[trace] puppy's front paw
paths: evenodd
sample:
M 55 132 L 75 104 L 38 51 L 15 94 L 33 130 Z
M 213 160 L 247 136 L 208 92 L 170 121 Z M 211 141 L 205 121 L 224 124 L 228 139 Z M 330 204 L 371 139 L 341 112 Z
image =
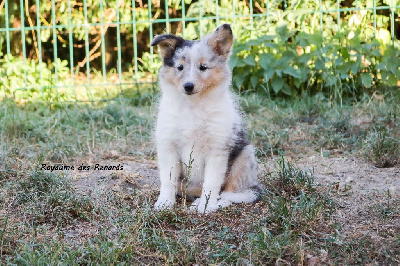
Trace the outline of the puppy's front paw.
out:
M 215 212 L 219 207 L 216 200 L 212 200 L 207 201 L 200 198 L 200 199 L 196 207 L 197 212 L 202 213 L 208 213 Z M 192 205 L 193 207 L 193 204 Z
M 160 196 L 154 206 L 154 209 L 159 211 L 160 210 L 166 209 L 170 209 L 174 206 L 175 202 L 175 199 L 165 198 L 167 197 L 162 197 Z
M 197 198 L 190 206 L 190 208 L 189 206 L 190 211 L 197 211 L 199 203 L 200 203 L 200 198 Z

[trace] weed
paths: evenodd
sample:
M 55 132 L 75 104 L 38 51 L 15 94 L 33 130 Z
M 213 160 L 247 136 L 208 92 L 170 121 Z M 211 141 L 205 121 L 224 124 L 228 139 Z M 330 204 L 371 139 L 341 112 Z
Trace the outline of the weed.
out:
M 371 161 L 376 167 L 390 167 L 394 165 L 400 161 L 400 139 L 398 139 L 394 133 L 394 131 L 387 127 L 377 126 L 367 135 L 365 142 L 366 146 L 364 150 L 364 153 L 367 159 Z
M 34 224 L 48 223 L 61 224 L 68 223 L 77 218 L 83 218 L 87 216 L 91 216 L 93 206 L 90 199 L 79 196 L 75 193 L 71 185 L 64 175 L 38 170 L 26 174 L 26 177 L 22 178 L 16 183 L 12 189 L 15 196 L 12 205 L 13 208 L 20 209 L 21 206 L 23 212 L 29 217 Z
M 268 208 L 269 216 L 261 220 L 258 226 L 259 231 L 254 237 L 252 241 L 254 248 L 258 252 L 262 252 L 260 255 L 263 263 L 274 263 L 281 260 L 290 263 L 298 263 L 304 259 L 301 254 L 303 245 L 298 237 L 309 230 L 313 224 L 330 214 L 333 209 L 333 205 L 328 196 L 317 191 L 312 174 L 302 170 L 294 166 L 282 157 L 278 163 L 277 171 L 267 176 L 265 182 L 269 185 L 265 195 L 262 200 L 267 204 Z M 292 256 L 287 256 L 287 254 L 292 254 Z
M 52 107 L 36 104 L 22 106 L 11 101 L 5 101 L 0 104 L 0 123 L 5 126 L 0 129 L 0 209 L 0 223 L 1 263 L 33 265 L 38 264 L 69 264 L 73 265 L 102 264 L 241 264 L 306 264 L 306 254 L 319 254 L 322 249 L 327 250 L 329 257 L 327 263 L 352 264 L 381 263 L 388 265 L 398 262 L 399 227 L 386 232 L 393 240 L 384 243 L 370 237 L 344 236 L 345 229 L 335 224 L 335 217 L 330 215 L 335 207 L 325 187 L 316 185 L 312 171 L 304 171 L 282 157 L 271 173 L 262 176 L 265 193 L 259 202 L 252 204 L 235 204 L 212 214 L 202 215 L 188 212 L 183 203 L 172 210 L 154 212 L 152 208 L 158 193 L 153 187 L 136 189 L 131 195 L 126 191 L 94 189 L 89 196 L 78 195 L 70 180 L 72 173 L 50 173 L 36 169 L 39 163 L 70 162 L 84 158 L 90 159 L 102 156 L 103 152 L 116 149 L 120 154 L 140 156 L 147 159 L 152 158 L 151 132 L 152 122 L 151 107 L 145 106 L 138 108 L 125 101 L 116 101 L 103 104 L 84 105 L 76 104 Z M 298 154 L 304 156 L 315 155 L 314 151 L 330 145 L 322 142 L 330 138 L 335 145 L 356 156 L 368 146 L 362 147 L 371 136 L 371 128 L 377 129 L 378 124 L 387 131 L 385 140 L 398 137 L 398 98 L 378 102 L 370 98 L 351 104 L 343 100 L 343 106 L 332 104 L 323 96 L 293 100 L 265 100 L 255 94 L 243 94 L 239 100 L 248 116 L 252 138 L 260 150 L 259 161 L 266 162 L 266 156 L 284 152 L 288 157 L 297 149 L 303 149 Z M 387 201 L 373 209 L 374 213 L 389 221 L 398 217 L 398 196 L 388 194 Z M 367 123 L 354 123 L 354 118 L 368 116 Z M 187 171 L 190 178 L 191 162 L 187 162 Z
M 347 265 L 364 265 L 378 261 L 382 263 L 382 265 L 397 265 L 399 257 L 398 255 L 400 250 L 398 245 L 395 243 L 390 243 L 387 245 L 383 246 L 375 240 L 369 235 L 364 235 L 362 236 L 355 236 L 344 239 L 326 242 L 323 248 L 327 249 L 333 259 L 334 257 L 334 264 Z

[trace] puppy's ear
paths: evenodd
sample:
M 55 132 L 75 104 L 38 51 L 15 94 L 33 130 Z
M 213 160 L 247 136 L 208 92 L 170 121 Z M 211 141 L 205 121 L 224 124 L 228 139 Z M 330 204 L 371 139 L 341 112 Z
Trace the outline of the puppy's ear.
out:
M 232 46 L 233 40 L 233 34 L 231 28 L 229 24 L 224 24 L 219 27 L 213 32 L 208 40 L 208 43 L 215 53 L 226 58 L 228 57 Z
M 176 48 L 180 46 L 184 43 L 184 39 L 178 36 L 167 34 L 169 35 L 157 35 L 154 39 L 151 44 L 151 46 L 155 46 L 158 45 L 160 52 L 161 56 L 164 60 L 171 57 L 175 52 Z

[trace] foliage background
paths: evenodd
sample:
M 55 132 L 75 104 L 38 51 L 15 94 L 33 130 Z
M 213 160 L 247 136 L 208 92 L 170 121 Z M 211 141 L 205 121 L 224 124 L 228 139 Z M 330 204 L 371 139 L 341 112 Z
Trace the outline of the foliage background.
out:
M 305 93 L 313 94 L 323 92 L 340 101 L 343 96 L 361 96 L 365 93 L 383 92 L 389 87 L 397 87 L 400 76 L 399 42 L 400 30 L 398 23 L 399 9 L 397 0 L 318 1 L 314 0 L 228 1 L 155 0 L 150 1 L 56 0 L 37 1 L 31 0 L 8 0 L 7 11 L 4 0 L 0 4 L 0 74 L 0 85 L 2 96 L 49 101 L 82 100 L 99 100 L 116 97 L 123 92 L 130 96 L 141 97 L 154 89 L 155 75 L 161 63 L 157 55 L 149 45 L 154 35 L 169 32 L 192 40 L 211 31 L 220 23 L 231 23 L 236 37 L 233 55 L 230 63 L 234 73 L 234 87 L 241 91 L 257 91 L 269 96 L 293 96 Z M 25 43 L 22 43 L 22 22 L 26 28 L 24 32 Z M 6 26 L 9 26 L 9 44 L 7 48 Z M 118 89 L 105 86 L 122 84 Z M 134 93 L 128 91 L 136 84 Z M 6 13 L 10 22 L 6 25 Z

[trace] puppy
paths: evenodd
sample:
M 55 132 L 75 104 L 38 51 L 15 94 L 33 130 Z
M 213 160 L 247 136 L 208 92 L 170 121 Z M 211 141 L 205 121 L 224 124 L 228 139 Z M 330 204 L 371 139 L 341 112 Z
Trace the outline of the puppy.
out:
M 215 211 L 220 207 L 225 207 L 233 203 L 252 202 L 256 200 L 261 190 L 256 174 L 256 161 L 254 153 L 254 148 L 247 140 L 242 124 L 242 119 L 230 90 L 232 74 L 228 65 L 233 39 L 232 31 L 229 24 L 224 24 L 211 33 L 200 40 L 192 41 L 173 35 L 160 35 L 155 37 L 151 45 L 157 46 L 163 60 L 163 65 L 159 71 L 159 82 L 162 93 L 161 97 L 155 134 L 161 185 L 160 194 L 154 206 L 156 210 L 174 207 L 176 194 L 194 200 L 190 208 L 202 213 Z

